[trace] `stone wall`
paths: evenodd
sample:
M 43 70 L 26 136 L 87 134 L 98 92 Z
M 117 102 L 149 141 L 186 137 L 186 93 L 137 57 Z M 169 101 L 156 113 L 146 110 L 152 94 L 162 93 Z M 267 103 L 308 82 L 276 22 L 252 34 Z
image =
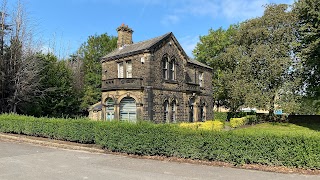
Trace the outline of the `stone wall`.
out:
M 143 87 L 139 90 L 129 90 L 103 91 L 102 96 L 102 102 L 105 102 L 106 98 L 111 97 L 115 99 L 115 103 L 119 101 L 121 97 L 126 95 L 133 96 L 139 106 L 138 109 L 138 119 L 151 120 L 157 123 L 163 123 L 164 119 L 164 101 L 167 100 L 170 104 L 174 99 L 177 103 L 176 117 L 177 121 L 188 121 L 189 119 L 190 104 L 189 103 L 190 99 L 194 98 L 194 113 L 196 114 L 195 121 L 200 120 L 198 115 L 200 111 L 200 107 L 205 103 L 206 111 L 206 115 L 207 119 L 213 119 L 212 94 L 212 76 L 211 69 L 207 68 L 188 62 L 187 58 L 181 50 L 180 47 L 172 37 L 158 43 L 155 47 L 148 52 L 137 54 L 131 56 L 110 61 L 104 61 L 102 65 L 102 80 L 118 78 L 118 70 L 117 63 L 132 60 L 132 78 L 143 78 Z M 175 59 L 175 66 L 176 80 L 165 80 L 163 77 L 163 58 L 165 54 L 170 60 Z M 196 87 L 196 84 L 199 83 L 197 73 L 202 72 L 204 75 L 203 88 Z M 186 90 L 187 86 L 186 82 L 193 83 L 197 90 Z

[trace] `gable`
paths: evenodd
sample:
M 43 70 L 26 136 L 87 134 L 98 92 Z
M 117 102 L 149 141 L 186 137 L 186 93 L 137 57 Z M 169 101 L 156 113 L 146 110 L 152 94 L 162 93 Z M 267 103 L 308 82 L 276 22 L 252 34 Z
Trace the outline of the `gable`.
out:
M 139 42 L 121 47 L 116 49 L 102 58 L 102 62 L 106 61 L 111 60 L 127 57 L 145 52 L 155 51 L 160 48 L 161 48 L 163 43 L 168 41 L 172 41 L 179 51 L 184 58 L 187 62 L 187 63 L 206 68 L 211 69 L 213 69 L 211 67 L 204 64 L 198 61 L 191 59 L 185 52 L 176 38 L 173 34 L 172 31 L 161 36 L 144 41 Z

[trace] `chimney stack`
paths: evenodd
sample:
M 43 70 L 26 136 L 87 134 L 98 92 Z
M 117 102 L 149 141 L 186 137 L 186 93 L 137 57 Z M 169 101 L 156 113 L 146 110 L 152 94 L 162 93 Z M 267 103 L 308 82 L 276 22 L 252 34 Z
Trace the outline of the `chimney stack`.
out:
M 117 46 L 119 48 L 127 44 L 131 44 L 133 43 L 132 38 L 133 31 L 132 29 L 128 27 L 128 25 L 123 24 L 117 28 L 118 35 Z

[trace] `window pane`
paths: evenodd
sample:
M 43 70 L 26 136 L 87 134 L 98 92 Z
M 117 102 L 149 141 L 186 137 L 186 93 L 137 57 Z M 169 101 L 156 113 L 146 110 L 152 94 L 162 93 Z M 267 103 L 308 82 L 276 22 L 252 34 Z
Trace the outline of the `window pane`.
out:
M 164 62 L 163 60 L 163 77 L 164 79 L 168 79 L 168 63 L 166 59 Z
M 123 62 L 119 63 L 118 64 L 118 78 L 123 78 L 124 77 L 123 70 L 124 72 L 123 66 Z
M 171 111 L 172 109 L 171 118 L 171 122 L 175 122 L 176 120 L 176 116 L 175 118 L 176 114 L 176 104 L 174 100 L 172 103 L 172 107 Z
M 126 64 L 126 69 L 127 73 L 126 74 L 126 78 L 132 78 L 132 62 L 131 61 L 127 61 Z
M 136 121 L 136 103 L 134 99 L 130 97 L 126 97 L 122 99 L 120 103 L 120 119 L 123 120 Z
M 110 98 L 108 98 L 106 102 L 106 120 L 110 120 L 109 121 L 114 119 L 114 101 Z
M 201 88 L 203 85 L 203 73 L 199 73 L 199 84 Z

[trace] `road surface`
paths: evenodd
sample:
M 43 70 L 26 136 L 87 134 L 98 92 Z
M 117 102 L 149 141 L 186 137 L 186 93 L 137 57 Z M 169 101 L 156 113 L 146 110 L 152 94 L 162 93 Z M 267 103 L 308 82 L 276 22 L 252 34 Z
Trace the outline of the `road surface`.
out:
M 240 169 L 233 168 L 217 167 L 202 165 L 182 163 L 133 158 L 117 155 L 98 153 L 93 153 L 82 151 L 53 148 L 24 143 L 4 141 L 0 139 L 0 180 L 57 180 L 61 179 L 76 180 L 91 180 L 110 179 L 115 180 L 122 179 L 139 180 L 176 179 L 174 180 L 185 179 L 195 179 L 226 180 L 231 179 L 242 180 L 262 180 L 266 179 L 279 180 L 314 180 L 319 180 L 320 176 L 311 175 L 283 174 Z

